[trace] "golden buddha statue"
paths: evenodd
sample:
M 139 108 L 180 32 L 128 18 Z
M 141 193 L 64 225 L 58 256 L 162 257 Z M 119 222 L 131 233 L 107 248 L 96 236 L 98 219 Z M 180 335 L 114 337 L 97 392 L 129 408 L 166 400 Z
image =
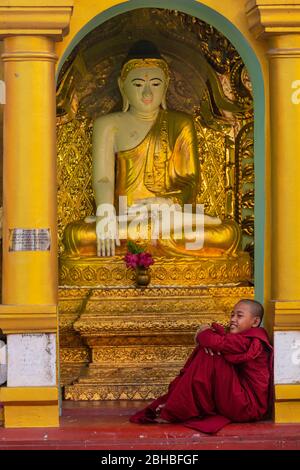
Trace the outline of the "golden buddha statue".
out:
M 155 45 L 147 41 L 140 41 L 131 48 L 121 70 L 119 85 L 123 100 L 123 112 L 110 113 L 95 120 L 93 132 L 93 185 L 97 210 L 95 217 L 88 217 L 83 221 L 73 222 L 66 227 L 63 240 L 66 255 L 93 256 L 111 256 L 122 253 L 128 239 L 140 241 L 146 249 L 159 256 L 181 256 L 196 257 L 234 255 L 239 247 L 241 236 L 239 226 L 232 220 L 221 221 L 219 218 L 197 213 L 195 201 L 199 186 L 199 162 L 197 138 L 192 116 L 166 108 L 166 96 L 169 80 L 169 71 L 167 63 L 161 56 Z M 153 236 L 153 225 L 157 220 L 163 223 L 164 217 L 163 208 L 170 208 L 172 215 L 167 236 Z M 104 224 L 104 212 L 110 207 L 116 208 L 118 222 L 117 230 L 111 230 L 109 224 Z M 129 211 L 120 211 L 120 201 L 124 197 Z M 192 244 L 195 237 L 201 240 L 200 231 L 202 231 L 202 241 L 198 247 Z M 146 216 L 153 207 L 156 219 Z M 139 214 L 138 223 L 133 223 L 137 213 Z M 196 225 L 201 220 L 201 227 Z

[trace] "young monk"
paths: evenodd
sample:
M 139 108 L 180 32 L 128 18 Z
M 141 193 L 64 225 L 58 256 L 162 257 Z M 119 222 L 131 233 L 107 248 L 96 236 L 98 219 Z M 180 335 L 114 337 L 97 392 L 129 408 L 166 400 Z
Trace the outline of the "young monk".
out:
M 188 426 L 203 432 L 214 433 L 230 422 L 245 422 L 263 419 L 270 409 L 272 390 L 272 347 L 264 328 L 259 327 L 264 313 L 263 306 L 257 301 L 245 299 L 238 302 L 235 306 L 232 313 L 228 332 L 220 325 L 216 323 L 202 326 L 196 335 L 197 345 L 178 376 L 171 383 L 167 394 L 157 399 L 148 406 L 131 417 L 131 421 L 137 423 L 147 423 L 156 422 L 160 423 L 181 422 Z

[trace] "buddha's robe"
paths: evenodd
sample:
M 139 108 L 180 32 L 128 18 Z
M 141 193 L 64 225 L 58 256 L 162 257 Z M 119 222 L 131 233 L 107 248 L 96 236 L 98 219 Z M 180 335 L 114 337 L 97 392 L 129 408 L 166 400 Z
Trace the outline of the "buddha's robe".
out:
M 115 190 L 116 196 L 127 196 L 130 207 L 136 200 L 157 197 L 164 197 L 175 199 L 181 206 L 185 203 L 194 204 L 199 175 L 199 160 L 196 133 L 192 118 L 185 113 L 161 110 L 153 126 L 140 144 L 132 149 L 120 152 L 117 157 L 116 185 Z
M 203 432 L 214 433 L 230 422 L 242 422 L 255 421 L 265 418 L 269 411 L 272 399 L 272 349 L 266 331 L 259 327 L 235 334 L 225 332 L 222 326 L 213 323 L 214 330 L 208 329 L 199 333 L 197 337 L 198 344 L 178 376 L 171 383 L 167 394 L 157 399 L 148 406 L 131 417 L 131 421 L 137 423 L 145 423 L 154 422 L 157 416 L 156 410 L 159 405 L 164 405 L 161 409 L 160 418 L 172 422 L 182 422 L 187 426 Z M 204 348 L 211 348 L 215 355 L 211 355 L 206 353 Z
M 196 193 L 198 188 L 199 174 L 199 158 L 196 132 L 192 117 L 182 112 L 161 110 L 155 122 L 146 136 L 140 144 L 129 150 L 119 152 L 116 156 L 115 189 L 115 208 L 119 214 L 119 196 L 127 196 L 127 204 L 130 208 L 137 200 L 160 197 L 171 199 L 181 207 L 185 204 L 195 205 Z M 146 242 L 148 250 L 157 255 L 188 256 L 204 256 L 209 255 L 216 256 L 235 253 L 240 243 L 240 230 L 237 224 L 231 220 L 227 220 L 218 225 L 204 225 L 204 241 L 203 248 L 195 250 L 186 250 L 186 241 L 192 242 L 195 237 L 193 233 L 193 227 L 183 233 L 181 240 L 171 232 L 168 238 L 159 238 L 156 242 L 154 248 L 151 242 L 151 217 L 144 222 L 146 228 L 138 233 L 143 233 L 142 241 Z M 96 255 L 96 240 L 95 223 L 87 223 L 80 221 L 68 225 L 65 230 L 64 239 L 66 254 L 87 255 Z M 127 233 L 122 232 L 122 227 L 119 233 L 120 240 L 131 239 L 137 241 L 140 235 L 131 232 Z

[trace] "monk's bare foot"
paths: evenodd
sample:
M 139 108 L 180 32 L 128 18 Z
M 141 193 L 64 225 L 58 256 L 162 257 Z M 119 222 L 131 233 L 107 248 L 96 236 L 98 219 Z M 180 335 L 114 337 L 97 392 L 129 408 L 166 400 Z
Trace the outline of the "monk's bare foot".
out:
M 167 404 L 163 403 L 158 406 L 155 411 L 156 417 L 154 420 L 155 422 L 161 424 L 168 423 L 170 422 L 166 420 L 161 418 L 160 415 L 160 414 L 162 410 L 165 406 Z
M 164 419 L 157 417 L 159 418 L 154 419 L 155 422 L 161 424 L 167 424 L 171 422 L 169 421 Z
M 163 407 L 165 407 L 165 402 L 164 404 L 160 404 L 156 409 L 155 412 L 157 416 L 159 416 Z

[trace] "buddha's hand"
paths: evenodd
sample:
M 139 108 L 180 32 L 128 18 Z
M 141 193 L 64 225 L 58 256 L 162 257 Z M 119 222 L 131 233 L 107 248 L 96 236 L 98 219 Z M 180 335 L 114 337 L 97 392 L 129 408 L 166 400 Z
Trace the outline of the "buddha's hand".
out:
M 133 207 L 144 207 L 146 206 L 150 211 L 150 209 L 155 210 L 156 206 L 158 210 L 160 205 L 165 205 L 171 206 L 175 203 L 172 199 L 161 197 L 149 197 L 151 198 L 138 199 L 134 201 L 134 203 Z
M 204 224 L 207 225 L 220 225 L 222 223 L 220 218 L 217 217 L 213 217 L 208 215 L 204 215 Z
M 110 217 L 96 216 L 96 225 L 97 247 L 97 256 L 102 257 L 111 256 L 115 256 L 115 247 L 120 245 L 117 222 L 116 217 Z
M 174 203 L 171 199 L 162 197 L 149 197 L 151 198 L 139 199 L 135 200 L 132 206 L 130 206 L 128 210 L 129 220 L 138 212 L 139 214 L 139 218 L 143 217 L 144 213 L 144 218 L 148 218 L 150 212 L 153 217 L 158 216 L 159 212 L 164 208 L 171 207 L 173 211 L 175 208 Z
M 152 198 L 138 199 L 134 201 L 134 202 L 128 209 L 127 219 L 129 222 L 133 220 L 138 216 L 140 222 L 141 221 L 145 220 L 149 221 L 150 217 L 157 217 L 163 205 L 171 206 L 174 202 L 169 199 L 160 197 L 150 197 Z
M 173 200 L 166 197 L 148 197 L 144 199 L 136 199 L 134 202 L 134 204 L 141 205 L 151 206 L 151 204 L 168 204 L 168 206 L 172 206 L 174 203 L 174 201 Z

